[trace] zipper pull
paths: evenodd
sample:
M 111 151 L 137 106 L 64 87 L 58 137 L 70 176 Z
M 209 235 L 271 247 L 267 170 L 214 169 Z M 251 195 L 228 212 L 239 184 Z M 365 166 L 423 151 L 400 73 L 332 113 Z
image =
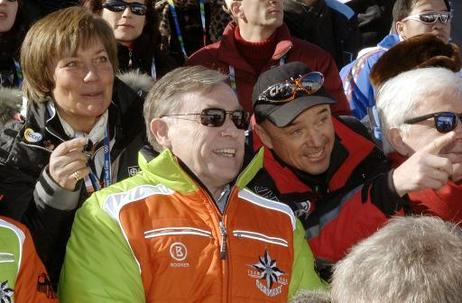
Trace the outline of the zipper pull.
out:
M 132 49 L 129 49 L 129 58 L 128 67 L 129 69 L 132 68 Z
M 222 260 L 226 259 L 227 253 L 227 232 L 224 224 L 223 221 L 220 221 L 219 224 L 222 241 L 220 248 L 220 257 Z

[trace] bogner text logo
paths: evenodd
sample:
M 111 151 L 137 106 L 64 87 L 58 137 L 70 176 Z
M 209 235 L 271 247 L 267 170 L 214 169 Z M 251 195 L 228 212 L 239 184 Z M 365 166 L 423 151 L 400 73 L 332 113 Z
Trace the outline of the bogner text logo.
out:
M 249 266 L 248 275 L 252 278 L 256 279 L 256 288 L 269 297 L 275 297 L 283 292 L 283 287 L 287 285 L 288 283 L 286 275 L 284 271 L 280 270 L 277 266 L 276 260 L 272 259 L 267 250 L 265 250 L 264 256 L 259 258 L 259 262 Z
M 179 242 L 175 242 L 170 245 L 170 255 L 174 261 L 170 263 L 171 268 L 172 267 L 190 267 L 190 263 L 186 261 L 188 252 L 186 247 L 183 243 Z

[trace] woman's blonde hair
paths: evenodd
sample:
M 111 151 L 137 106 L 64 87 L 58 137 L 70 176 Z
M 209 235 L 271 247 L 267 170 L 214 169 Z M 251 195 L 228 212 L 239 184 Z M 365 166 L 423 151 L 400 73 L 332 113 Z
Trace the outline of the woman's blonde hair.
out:
M 108 57 L 115 72 L 118 66 L 117 55 L 116 41 L 112 30 L 104 20 L 84 8 L 78 7 L 72 7 L 54 12 L 41 19 L 34 24 L 28 32 L 21 47 L 21 53 L 20 60 L 24 78 L 23 85 L 23 91 L 28 100 L 35 102 L 43 102 L 50 94 L 54 86 L 53 71 L 53 67 L 60 59 L 70 56 L 75 56 L 79 48 L 87 48 L 96 41 L 101 41 L 108 55 Z

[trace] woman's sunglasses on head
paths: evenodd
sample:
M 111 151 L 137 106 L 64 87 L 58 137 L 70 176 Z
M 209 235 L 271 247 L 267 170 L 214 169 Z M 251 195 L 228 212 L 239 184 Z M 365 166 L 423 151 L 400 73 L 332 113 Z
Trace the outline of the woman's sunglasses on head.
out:
M 447 133 L 454 130 L 457 126 L 458 122 L 462 119 L 462 113 L 444 112 L 436 112 L 438 113 L 433 113 L 410 119 L 404 121 L 404 123 L 409 124 L 413 124 L 427 120 L 433 117 L 434 121 L 434 125 L 438 132 L 443 133 Z
M 322 73 L 318 72 L 310 72 L 295 79 L 291 78 L 291 79 L 283 82 L 274 84 L 270 86 L 257 97 L 256 104 L 270 104 L 285 103 L 296 99 L 298 91 L 307 95 L 311 95 L 317 92 L 322 86 L 324 82 L 324 77 Z
M 431 25 L 429 24 L 434 24 L 438 21 L 442 24 L 446 24 L 450 22 L 452 16 L 451 12 L 426 12 L 424 13 L 408 16 L 405 18 L 401 20 L 403 21 L 412 20 L 420 22 L 426 24 Z
M 127 7 L 128 6 L 131 12 L 136 15 L 143 16 L 145 15 L 147 10 L 147 6 L 141 3 L 137 2 L 129 3 L 122 0 L 118 0 L 116 1 L 110 1 L 103 4 L 102 7 L 109 10 L 113 12 L 124 12 Z
M 197 116 L 201 117 L 200 118 L 200 123 L 205 126 L 212 127 L 218 127 L 222 126 L 225 122 L 227 114 L 229 115 L 236 128 L 244 130 L 248 129 L 250 114 L 243 110 L 226 111 L 226 110 L 219 108 L 207 108 L 198 113 L 188 113 L 168 114 L 160 116 L 160 118 L 165 117 Z

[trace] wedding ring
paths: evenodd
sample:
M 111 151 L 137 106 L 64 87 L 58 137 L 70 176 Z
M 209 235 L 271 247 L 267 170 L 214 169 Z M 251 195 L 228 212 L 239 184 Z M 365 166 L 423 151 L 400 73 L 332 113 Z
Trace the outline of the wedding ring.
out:
M 74 181 L 78 182 L 81 178 L 79 171 L 75 171 L 75 172 L 70 175 L 76 180 Z

